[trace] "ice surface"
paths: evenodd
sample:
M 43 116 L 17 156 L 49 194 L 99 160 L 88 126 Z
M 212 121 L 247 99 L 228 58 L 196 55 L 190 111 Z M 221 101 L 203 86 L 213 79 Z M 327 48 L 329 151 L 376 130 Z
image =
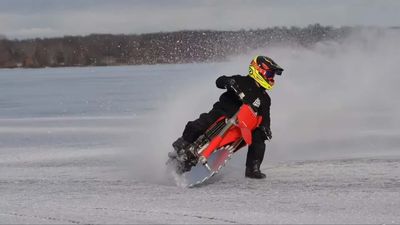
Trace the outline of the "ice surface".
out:
M 283 76 L 276 78 L 276 88 L 271 92 L 272 102 L 271 110 L 273 138 L 267 145 L 266 159 L 261 169 L 267 173 L 267 179 L 263 181 L 244 179 L 244 158 L 247 151 L 241 150 L 217 176 L 198 188 L 182 188 L 176 185 L 173 178 L 166 178 L 164 165 L 172 141 L 180 135 L 186 122 L 197 117 L 200 112 L 209 110 L 221 91 L 214 87 L 214 80 L 218 75 L 227 74 L 246 73 L 251 55 L 239 56 L 223 63 L 118 67 L 0 70 L 0 223 L 214 223 L 400 223 L 400 145 L 399 94 L 398 33 L 359 33 L 341 43 L 322 43 L 310 49 L 288 46 L 260 50 L 254 54 L 268 54 L 286 69 Z
M 47 162 L 1 164 L 0 184 L 2 197 L 0 204 L 0 222 L 6 223 L 159 223 L 317 223 L 398 223 L 400 218 L 399 213 L 400 159 L 359 159 L 328 161 L 315 161 L 296 163 L 281 163 L 274 165 L 269 164 L 263 167 L 269 178 L 261 181 L 245 179 L 241 170 L 231 168 L 207 185 L 189 189 L 177 187 L 172 183 L 150 183 L 128 178 L 125 171 L 103 156 L 89 158 L 77 159 L 60 159 Z

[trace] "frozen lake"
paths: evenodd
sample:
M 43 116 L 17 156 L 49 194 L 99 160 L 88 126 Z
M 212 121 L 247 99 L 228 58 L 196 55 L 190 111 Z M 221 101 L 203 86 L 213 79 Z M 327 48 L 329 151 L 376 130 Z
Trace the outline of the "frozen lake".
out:
M 236 155 L 222 173 L 205 185 L 190 189 L 178 187 L 173 181 L 164 176 L 164 163 L 172 141 L 181 134 L 184 124 L 203 111 L 207 111 L 222 91 L 213 86 L 218 75 L 246 73 L 250 55 L 233 58 L 223 63 L 200 64 L 82 68 L 57 68 L 14 70 L 0 70 L 0 223 L 85 223 L 337 223 L 400 223 L 400 128 L 398 63 L 386 59 L 399 57 L 399 50 L 385 44 L 394 38 L 389 35 L 372 42 L 368 40 L 360 47 L 351 42 L 339 45 L 328 43 L 311 49 L 293 48 L 273 48 L 268 51 L 285 69 L 284 75 L 276 79 L 276 89 L 271 93 L 273 141 L 267 144 L 267 156 L 262 168 L 268 179 L 260 181 L 244 179 L 244 150 Z M 378 69 L 373 62 L 379 62 L 382 67 Z

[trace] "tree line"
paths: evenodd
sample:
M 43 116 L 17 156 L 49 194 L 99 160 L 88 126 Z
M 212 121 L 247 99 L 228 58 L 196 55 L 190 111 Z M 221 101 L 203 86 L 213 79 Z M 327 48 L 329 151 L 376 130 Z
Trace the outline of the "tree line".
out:
M 326 40 L 334 40 L 342 38 L 349 33 L 350 28 L 336 28 L 314 24 L 303 28 L 295 27 L 276 27 L 264 29 L 231 31 L 216 31 L 208 30 L 165 32 L 131 35 L 93 34 L 85 36 L 67 36 L 56 38 L 41 38 L 22 40 L 9 40 L 4 37 L 0 38 L 0 68 L 13 68 L 17 67 L 32 68 L 48 67 L 126 65 L 151 64 L 184 63 L 218 61 L 229 56 L 268 46 L 272 44 L 291 43 L 307 46 Z

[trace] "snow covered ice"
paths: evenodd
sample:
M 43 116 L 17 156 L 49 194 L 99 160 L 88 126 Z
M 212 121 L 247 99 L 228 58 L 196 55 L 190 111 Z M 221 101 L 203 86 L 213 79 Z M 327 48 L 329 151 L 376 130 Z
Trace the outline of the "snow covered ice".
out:
M 0 71 L 0 223 L 58 223 L 62 224 L 121 223 L 307 223 L 400 223 L 400 131 L 399 76 L 397 33 L 361 34 L 340 43 L 322 43 L 310 49 L 291 46 L 262 49 L 251 54 L 234 57 L 223 63 L 145 66 L 5 70 Z M 200 112 L 208 111 L 221 92 L 214 85 L 215 77 L 224 74 L 245 74 L 251 57 L 261 53 L 270 55 L 285 68 L 284 76 L 276 78 L 276 86 L 272 93 L 272 142 L 267 144 L 266 160 L 261 167 L 267 175 L 266 181 L 244 179 L 244 161 L 246 150 L 239 152 L 218 175 L 202 186 L 195 188 L 180 188 L 171 177 L 166 177 L 164 164 L 172 141 L 180 135 L 186 122 L 197 117 Z

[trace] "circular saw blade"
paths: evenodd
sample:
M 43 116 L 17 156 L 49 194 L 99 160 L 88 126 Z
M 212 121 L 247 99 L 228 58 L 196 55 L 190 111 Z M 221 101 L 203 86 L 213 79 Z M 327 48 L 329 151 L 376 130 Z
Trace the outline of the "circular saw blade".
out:
M 192 167 L 192 169 L 186 173 L 182 174 L 182 177 L 189 188 L 203 183 L 219 172 L 225 165 L 226 163 L 232 156 L 235 148 L 231 145 L 228 145 L 215 151 L 211 154 L 207 161 L 208 167 L 199 162 L 196 166 Z

